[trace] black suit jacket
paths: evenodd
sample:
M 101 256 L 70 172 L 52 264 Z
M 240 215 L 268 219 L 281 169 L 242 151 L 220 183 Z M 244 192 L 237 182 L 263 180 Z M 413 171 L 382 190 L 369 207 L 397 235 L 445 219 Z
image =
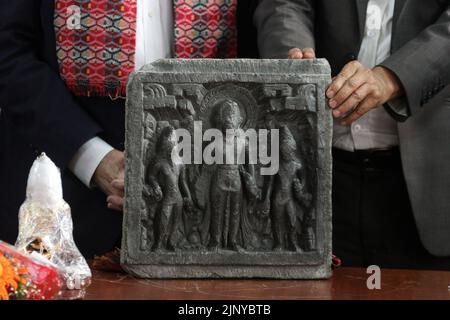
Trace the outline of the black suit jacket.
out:
M 107 210 L 105 197 L 99 190 L 89 190 L 67 170 L 68 163 L 80 146 L 91 138 L 97 135 L 119 150 L 124 149 L 124 101 L 105 98 L 86 98 L 74 97 L 65 86 L 59 75 L 56 57 L 56 47 L 53 20 L 54 0 L 14 0 L 5 5 L 0 12 L 0 210 L 0 239 L 14 243 L 18 229 L 18 221 L 17 217 L 20 204 L 24 201 L 27 176 L 33 161 L 40 152 L 46 152 L 62 171 L 65 200 L 71 205 L 74 222 L 75 240 L 84 254 L 88 256 L 109 250 L 120 241 L 122 215 L 118 213 Z M 254 57 L 256 53 L 256 38 L 242 40 L 255 33 L 250 18 L 257 2 L 244 0 L 238 3 L 239 53 L 242 57 Z
M 450 0 L 396 0 L 393 21 L 391 54 L 381 65 L 391 70 L 397 75 L 405 90 L 405 96 L 400 99 L 401 104 L 387 103 L 387 109 L 396 119 L 406 121 L 398 124 L 402 161 L 412 207 L 422 243 L 429 252 L 437 256 L 450 256 L 450 201 L 448 195 L 450 188 L 450 88 Z M 328 58 L 334 75 L 338 73 L 346 63 L 357 58 L 363 36 L 368 0 L 262 0 L 255 14 L 255 22 L 258 28 L 258 39 L 261 56 L 265 58 L 286 58 L 289 50 L 295 47 L 303 48 L 310 47 L 316 48 L 317 56 Z

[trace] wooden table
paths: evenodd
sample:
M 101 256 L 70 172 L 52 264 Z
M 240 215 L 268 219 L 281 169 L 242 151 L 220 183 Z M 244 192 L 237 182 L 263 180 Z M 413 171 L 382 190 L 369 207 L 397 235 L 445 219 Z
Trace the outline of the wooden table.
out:
M 381 290 L 369 290 L 366 285 L 368 275 L 365 269 L 349 268 L 340 268 L 335 270 L 332 278 L 328 280 L 305 281 L 269 280 L 151 280 L 135 279 L 125 274 L 98 272 L 94 271 L 93 282 L 86 292 L 84 299 L 89 300 L 208 300 L 237 300 L 254 299 L 258 300 L 275 299 L 342 299 L 346 300 L 371 299 L 443 299 L 450 300 L 450 272 L 403 270 L 393 270 L 385 269 L 381 270 Z

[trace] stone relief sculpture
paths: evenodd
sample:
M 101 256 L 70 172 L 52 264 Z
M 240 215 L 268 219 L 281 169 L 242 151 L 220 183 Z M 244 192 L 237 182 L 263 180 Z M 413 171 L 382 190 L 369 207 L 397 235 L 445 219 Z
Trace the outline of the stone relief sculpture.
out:
M 187 212 L 192 211 L 192 201 L 185 174 L 185 166 L 180 162 L 174 161 L 172 154 L 173 150 L 176 146 L 177 142 L 173 126 L 166 126 L 161 132 L 158 138 L 156 149 L 158 157 L 148 172 L 148 184 L 143 191 L 158 204 L 157 209 L 156 223 L 154 223 L 154 235 L 155 241 L 153 250 L 158 250 L 173 249 L 176 244 L 176 237 L 177 230 L 180 226 L 183 206 Z
M 238 161 L 233 161 L 228 164 L 217 164 L 210 187 L 211 193 L 211 199 L 214 199 L 212 206 L 210 230 L 210 236 L 209 249 L 216 250 L 220 247 L 239 251 L 243 249 L 238 243 L 238 233 L 240 225 L 243 204 L 243 200 L 245 196 L 257 198 L 257 187 L 254 178 L 253 166 L 250 164 L 246 166 L 235 163 Z M 226 137 L 226 130 L 239 130 L 243 121 L 241 117 L 239 106 L 235 101 L 229 100 L 225 100 L 217 106 L 213 122 L 216 127 L 221 128 L 224 137 Z M 243 136 L 239 134 L 229 139 L 225 138 L 223 142 L 223 149 L 221 150 L 225 155 L 227 147 L 235 149 L 237 154 L 245 153 L 246 144 Z
M 274 240 L 274 245 L 273 250 L 278 251 L 287 249 L 301 252 L 302 250 L 299 243 L 296 230 L 297 220 L 297 210 L 295 206 L 296 200 L 302 208 L 309 208 L 311 204 L 312 196 L 307 190 L 302 171 L 305 170 L 297 155 L 297 145 L 293 135 L 287 126 L 283 125 L 281 128 L 280 141 L 280 167 L 278 173 L 275 175 L 268 176 L 268 183 L 267 183 L 263 209 L 265 213 L 271 212 L 272 225 Z M 303 214 L 303 224 L 308 225 L 308 228 L 302 228 L 301 237 L 308 239 L 304 249 L 309 250 L 314 249 L 312 239 L 314 232 L 311 225 L 311 217 L 308 216 L 310 211 L 306 210 Z
M 135 73 L 130 81 L 127 105 L 127 154 L 126 195 L 122 263 L 129 272 L 142 277 L 263 277 L 286 278 L 320 278 L 330 276 L 331 242 L 331 117 L 325 106 L 324 91 L 330 79 L 328 63 L 320 60 L 302 62 L 254 60 L 162 60 Z

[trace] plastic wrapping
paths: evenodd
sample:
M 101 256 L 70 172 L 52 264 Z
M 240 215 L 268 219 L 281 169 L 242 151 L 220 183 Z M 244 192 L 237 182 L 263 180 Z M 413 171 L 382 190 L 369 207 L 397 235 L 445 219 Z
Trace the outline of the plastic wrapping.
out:
M 59 168 L 43 153 L 34 162 L 29 174 L 25 201 L 20 208 L 19 217 L 19 234 L 15 245 L 19 251 L 36 255 L 40 254 L 59 268 L 64 279 L 67 289 L 81 289 L 87 287 L 91 280 L 91 271 L 86 261 L 76 246 L 73 237 L 73 226 L 70 207 L 63 199 L 61 177 Z
M 60 299 L 63 292 L 64 285 L 59 268 L 38 254 L 29 255 L 23 254 L 13 247 L 1 241 L 0 242 L 0 257 L 7 259 L 9 267 L 11 267 L 14 277 L 11 285 L 7 287 L 9 298 L 16 299 L 39 300 L 47 300 Z M 2 285 L 0 280 L 0 286 Z

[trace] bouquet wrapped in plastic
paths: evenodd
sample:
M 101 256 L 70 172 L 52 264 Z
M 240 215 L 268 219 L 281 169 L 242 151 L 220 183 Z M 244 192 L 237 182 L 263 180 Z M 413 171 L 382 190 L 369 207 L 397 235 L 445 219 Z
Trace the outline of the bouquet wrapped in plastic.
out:
M 5 243 L 0 241 L 0 300 L 18 299 L 41 300 L 55 299 L 60 296 L 61 290 L 64 286 L 58 268 L 39 256 L 33 255 L 23 254 L 19 252 L 13 247 Z
M 90 268 L 78 249 L 73 238 L 73 226 L 70 207 L 63 199 L 62 185 L 60 171 L 52 161 L 43 153 L 34 162 L 29 174 L 25 201 L 20 208 L 19 217 L 19 233 L 16 243 L 16 248 L 21 252 L 31 254 L 38 254 L 46 259 L 59 268 L 67 289 L 81 289 L 86 287 L 90 284 L 91 276 Z

